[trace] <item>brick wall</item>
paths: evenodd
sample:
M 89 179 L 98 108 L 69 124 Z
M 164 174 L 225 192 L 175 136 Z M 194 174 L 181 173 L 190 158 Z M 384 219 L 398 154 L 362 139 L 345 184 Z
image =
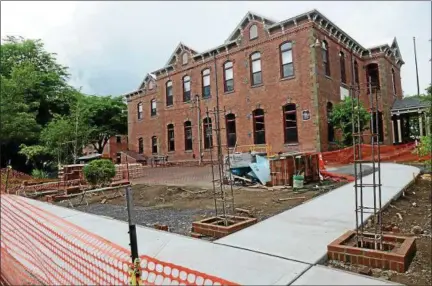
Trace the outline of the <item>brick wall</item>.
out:
M 237 145 L 250 145 L 254 144 L 252 111 L 258 107 L 265 110 L 265 131 L 266 143 L 270 144 L 273 152 L 302 151 L 325 151 L 332 148 L 328 144 L 326 102 L 338 103 L 340 99 L 340 78 L 339 51 L 344 51 L 345 57 L 347 83 L 351 83 L 350 51 L 317 25 L 306 20 L 297 22 L 297 25 L 282 32 L 270 35 L 265 31 L 261 22 L 252 20 L 243 30 L 244 35 L 239 46 L 228 51 L 218 54 L 216 58 L 217 79 L 220 107 L 228 112 L 236 115 Z M 143 138 L 144 155 L 152 156 L 151 141 L 152 136 L 158 137 L 158 154 L 169 155 L 170 161 L 183 160 L 198 160 L 198 106 L 201 120 L 206 116 L 206 109 L 212 110 L 216 105 L 215 63 L 213 59 L 189 61 L 187 65 L 182 65 L 181 58 L 168 76 L 162 75 L 157 78 L 156 87 L 143 93 L 128 98 L 128 132 L 130 150 L 138 151 L 138 139 Z M 201 73 L 206 67 L 211 69 L 211 99 L 200 99 L 199 104 L 183 102 L 182 78 L 187 75 L 191 77 L 191 98 L 202 94 L 202 80 Z M 284 132 L 282 106 L 288 103 L 296 103 L 298 143 L 284 144 Z M 293 41 L 293 54 L 294 76 L 287 79 L 281 79 L 280 67 L 281 63 L 279 46 L 286 41 Z M 250 64 L 249 57 L 255 51 L 261 51 L 261 61 L 263 84 L 255 87 L 251 86 Z M 325 77 L 320 47 L 314 47 L 316 38 L 327 41 L 329 45 L 331 72 L 331 77 Z M 234 91 L 224 94 L 223 64 L 229 60 L 234 62 Z M 389 111 L 392 101 L 388 89 L 382 89 L 384 108 L 385 143 L 391 143 L 391 133 L 387 132 Z M 184 151 L 184 124 L 187 120 L 192 122 L 193 151 Z M 397 86 L 400 87 L 400 73 L 399 69 L 381 55 L 377 59 L 380 63 L 381 77 L 387 78 L 390 65 L 394 66 L 397 74 Z M 360 85 L 364 87 L 366 83 L 366 74 L 363 66 L 372 60 L 355 55 L 359 68 Z M 167 138 L 167 124 L 173 124 L 175 132 L 175 151 L 168 153 Z M 169 79 L 173 82 L 174 105 L 166 108 L 165 85 Z M 249 28 L 253 24 L 258 25 L 258 39 L 248 41 Z M 157 116 L 150 117 L 150 103 L 153 98 L 157 100 Z M 221 114 L 222 145 L 226 145 L 225 120 Z M 137 106 L 140 101 L 143 105 L 143 119 L 137 119 Z M 310 120 L 302 121 L 302 113 L 306 109 L 312 114 Z M 361 98 L 367 103 L 366 89 L 361 90 Z M 204 159 L 210 159 L 209 150 L 203 150 Z M 211 115 L 213 125 L 215 129 L 215 118 Z M 212 141 L 216 144 L 215 134 Z M 201 126 L 201 139 L 203 131 Z

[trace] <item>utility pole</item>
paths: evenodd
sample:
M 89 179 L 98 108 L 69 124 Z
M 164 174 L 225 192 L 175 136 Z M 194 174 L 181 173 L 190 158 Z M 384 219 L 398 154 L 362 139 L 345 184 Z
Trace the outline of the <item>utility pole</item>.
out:
M 418 71 L 417 57 L 416 48 L 416 44 L 415 37 L 413 37 L 414 50 L 415 62 L 416 73 L 417 85 L 417 96 L 421 95 L 420 94 L 419 78 Z
M 80 97 L 82 96 L 78 95 L 77 106 L 76 114 L 75 131 L 75 135 L 74 152 L 74 164 L 76 164 L 77 158 L 77 146 L 78 128 L 79 110 L 79 105 Z M 82 85 L 81 87 L 80 85 L 79 92 L 81 94 Z
M 198 149 L 199 165 L 203 164 L 202 163 L 202 154 L 201 135 L 201 116 L 200 111 L 201 113 L 200 106 L 200 99 L 199 95 L 196 95 L 195 97 L 196 101 L 197 113 L 197 117 L 198 143 Z

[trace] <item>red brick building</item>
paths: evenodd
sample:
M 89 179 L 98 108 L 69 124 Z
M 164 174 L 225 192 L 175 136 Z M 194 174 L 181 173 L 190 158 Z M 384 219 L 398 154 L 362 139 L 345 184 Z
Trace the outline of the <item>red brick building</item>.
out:
M 214 132 L 207 132 L 211 128 L 215 128 L 215 117 L 212 113 L 207 117 L 206 110 L 213 111 L 218 99 L 220 108 L 226 114 L 220 113 L 221 138 L 223 146 L 266 145 L 274 152 L 300 151 L 324 151 L 330 149 L 335 139 L 334 132 L 327 119 L 332 106 L 349 94 L 348 89 L 351 84 L 358 87 L 362 99 L 367 103 L 367 78 L 372 77 L 371 84 L 377 86 L 382 116 L 383 142 L 390 145 L 393 141 L 390 110 L 395 99 L 402 97 L 400 71 L 403 61 L 395 38 L 392 44 L 366 48 L 353 39 L 318 11 L 313 11 L 279 22 L 248 12 L 224 43 L 213 49 L 200 53 L 181 43 L 177 46 L 164 67 L 147 75 L 137 90 L 126 95 L 128 103 L 128 132 L 130 149 L 148 156 L 156 154 L 169 156 L 173 160 L 188 160 L 197 158 L 200 153 L 209 158 L 208 148 L 210 143 L 217 144 Z
M 110 137 L 108 141 L 103 150 L 102 157 L 111 159 L 114 163 L 119 164 L 120 164 L 122 159 L 122 155 L 121 152 L 123 152 L 127 150 L 128 142 L 128 137 L 125 135 L 116 135 L 118 136 L 114 136 Z M 90 154 L 97 153 L 97 152 L 92 145 L 87 145 L 83 150 L 83 154 L 86 155 Z

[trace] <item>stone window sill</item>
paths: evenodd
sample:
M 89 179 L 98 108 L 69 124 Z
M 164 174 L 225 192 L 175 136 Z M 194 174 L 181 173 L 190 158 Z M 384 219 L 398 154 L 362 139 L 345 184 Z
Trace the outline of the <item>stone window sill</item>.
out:
M 288 77 L 280 78 L 280 81 L 292 80 L 295 79 L 295 76 L 292 76 Z
M 264 85 L 262 82 L 261 84 L 253 85 L 252 84 L 251 88 L 258 88 L 264 86 Z

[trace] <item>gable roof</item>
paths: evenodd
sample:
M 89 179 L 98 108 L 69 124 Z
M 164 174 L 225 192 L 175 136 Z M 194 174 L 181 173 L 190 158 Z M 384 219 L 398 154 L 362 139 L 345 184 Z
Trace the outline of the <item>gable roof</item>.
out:
M 186 51 L 192 54 L 193 55 L 197 54 L 197 52 L 191 48 L 187 46 L 181 42 L 180 42 L 177 46 L 173 52 L 165 65 L 165 67 L 166 67 L 173 63 L 173 62 L 178 54 L 184 51 Z
M 147 82 L 150 80 L 156 80 L 156 76 L 154 74 L 148 73 L 147 74 L 143 80 L 138 88 L 139 89 L 141 89 L 145 87 Z
M 428 107 L 427 103 L 426 103 L 416 96 L 411 96 L 409 97 L 405 97 L 401 99 L 397 99 L 395 100 L 391 109 L 393 111 L 408 109 L 423 108 Z
M 248 11 L 246 14 L 227 39 L 226 38 L 226 42 L 229 42 L 234 40 L 239 36 L 240 32 L 240 30 L 244 29 L 251 21 L 252 20 L 259 20 L 265 24 L 268 25 L 272 25 L 278 22 L 274 20 L 267 17 L 262 16 L 254 12 Z

